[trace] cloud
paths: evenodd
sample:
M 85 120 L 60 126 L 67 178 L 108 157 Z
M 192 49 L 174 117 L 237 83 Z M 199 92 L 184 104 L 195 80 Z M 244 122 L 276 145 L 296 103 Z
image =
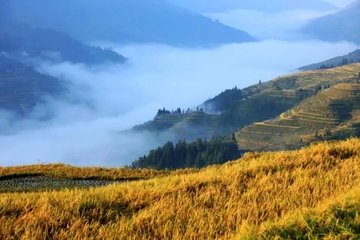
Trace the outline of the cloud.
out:
M 159 137 L 149 133 L 118 132 L 152 119 L 159 108 L 165 107 L 169 109 L 194 107 L 224 90 L 236 86 L 242 88 L 258 82 L 260 78 L 263 82 L 281 75 L 287 74 L 298 67 L 352 51 L 358 46 L 344 42 L 333 44 L 315 41 L 291 42 L 269 40 L 263 42 L 227 45 L 213 49 L 182 49 L 159 45 L 143 45 L 121 46 L 105 43 L 131 59 L 124 65 L 111 65 L 92 67 L 67 63 L 55 64 L 41 62 L 37 64 L 38 71 L 70 81 L 70 96 L 81 101 L 77 102 L 58 99 L 49 99 L 47 104 L 39 106 L 31 119 L 15 122 L 8 113 L 0 113 L 0 150 L 1 166 L 32 164 L 39 162 L 61 162 L 74 165 L 120 166 L 131 162 L 166 141 L 172 139 L 171 135 L 165 134 Z M 40 117 L 50 111 L 54 117 L 48 121 L 39 121 Z

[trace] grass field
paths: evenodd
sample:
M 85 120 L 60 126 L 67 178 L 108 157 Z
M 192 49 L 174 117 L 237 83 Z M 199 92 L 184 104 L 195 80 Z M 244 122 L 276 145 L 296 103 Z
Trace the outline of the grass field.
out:
M 209 167 L 202 170 L 187 170 L 172 172 L 156 172 L 144 169 L 141 174 L 130 171 L 127 176 L 146 176 L 146 172 L 153 174 L 148 179 L 96 188 L 78 189 L 67 189 L 55 191 L 16 193 L 0 193 L 0 239 L 230 239 L 355 239 L 360 238 L 360 140 L 352 139 L 346 141 L 314 144 L 308 148 L 296 151 L 259 153 L 248 153 L 242 159 L 222 165 Z M 61 165 L 55 165 L 70 177 L 105 176 L 110 177 L 112 172 L 120 176 L 119 169 L 95 170 L 91 168 L 71 168 Z M 29 173 L 37 169 L 46 168 L 46 165 L 29 167 L 1 168 L 1 175 Z M 55 173 L 54 164 L 48 167 Z

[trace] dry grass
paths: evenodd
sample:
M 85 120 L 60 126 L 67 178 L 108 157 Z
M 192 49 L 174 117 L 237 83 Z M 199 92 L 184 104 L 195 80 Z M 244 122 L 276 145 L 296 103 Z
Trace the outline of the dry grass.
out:
M 347 141 L 317 144 L 299 151 L 271 153 L 256 153 L 246 154 L 243 159 L 220 166 L 212 166 L 198 172 L 176 173 L 171 176 L 84 190 L 73 190 L 51 191 L 44 193 L 9 193 L 0 195 L 0 239 L 179 239 L 261 239 L 278 238 L 282 239 L 307 238 L 313 239 L 342 237 L 347 239 L 359 237 L 360 229 L 358 214 L 360 210 L 360 140 L 352 139 Z

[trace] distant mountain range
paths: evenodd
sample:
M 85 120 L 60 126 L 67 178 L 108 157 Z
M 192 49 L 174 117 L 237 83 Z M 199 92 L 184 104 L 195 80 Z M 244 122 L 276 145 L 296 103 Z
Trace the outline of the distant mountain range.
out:
M 177 46 L 195 47 L 202 46 L 209 47 L 229 43 L 236 43 L 254 41 L 255 39 L 245 32 L 222 24 L 218 21 L 214 21 L 200 14 L 195 13 L 163 0 L 108 0 L 104 1 L 100 0 L 60 0 L 34 0 L 30 1 L 16 0 L 7 0 L 6 8 L 11 16 L 20 21 L 30 24 L 31 26 L 43 28 L 50 28 L 67 33 L 79 40 L 88 42 L 105 40 L 120 43 L 159 43 Z
M 310 36 L 321 40 L 330 41 L 348 41 L 360 44 L 360 0 L 353 3 L 346 8 L 340 11 L 333 14 L 318 18 L 313 20 L 301 30 L 303 34 L 304 33 Z
M 224 12 L 228 10 L 241 9 L 245 9 L 264 12 L 277 12 L 298 9 L 311 9 L 319 11 L 324 11 L 335 10 L 338 8 L 329 3 L 319 0 L 304 0 L 300 1 L 280 0 L 274 0 L 270 2 L 266 2 L 263 0 L 167 0 L 170 2 L 191 10 L 197 12 L 203 13 L 207 13 Z

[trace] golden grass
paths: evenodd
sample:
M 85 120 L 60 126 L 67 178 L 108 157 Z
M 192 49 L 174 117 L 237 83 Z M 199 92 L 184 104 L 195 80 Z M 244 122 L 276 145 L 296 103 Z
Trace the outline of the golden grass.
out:
M 358 212 L 360 208 L 360 140 L 352 139 L 347 141 L 315 144 L 308 148 L 297 151 L 270 153 L 249 153 L 237 161 L 218 166 L 212 166 L 198 172 L 176 173 L 171 176 L 84 190 L 77 189 L 73 190 L 51 191 L 44 193 L 14 193 L 0 194 L 0 239 L 160 239 L 271 239 L 277 237 L 281 239 L 306 238 L 314 239 L 326 237 L 331 238 L 340 237 L 355 238 L 360 232 Z

